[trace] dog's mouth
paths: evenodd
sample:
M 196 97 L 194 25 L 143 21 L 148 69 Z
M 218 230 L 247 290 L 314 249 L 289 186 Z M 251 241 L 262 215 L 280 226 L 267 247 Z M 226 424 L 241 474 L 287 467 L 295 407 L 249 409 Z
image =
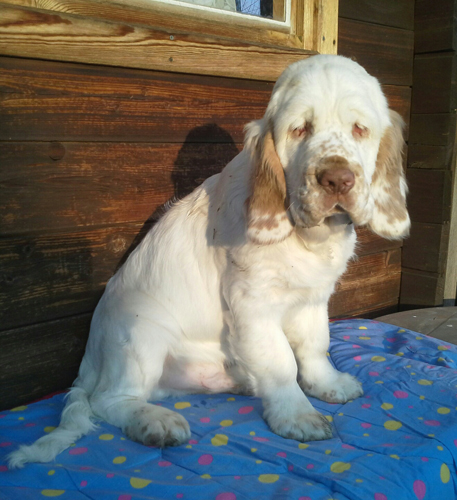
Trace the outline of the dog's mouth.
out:
M 302 228 L 310 228 L 318 226 L 324 222 L 325 220 L 335 216 L 339 216 L 346 215 L 345 220 L 347 220 L 349 224 L 352 223 L 352 218 L 350 212 L 337 202 L 335 205 L 323 212 L 312 210 L 312 207 L 307 207 L 306 205 L 296 204 L 290 204 L 289 210 L 291 221 L 295 225 Z

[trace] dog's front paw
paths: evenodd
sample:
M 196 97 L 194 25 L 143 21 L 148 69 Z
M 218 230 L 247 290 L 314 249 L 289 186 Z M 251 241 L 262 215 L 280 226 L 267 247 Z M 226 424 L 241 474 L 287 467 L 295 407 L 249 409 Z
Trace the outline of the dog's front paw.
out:
M 310 384 L 305 381 L 300 383 L 301 387 L 307 395 L 312 396 L 329 403 L 345 403 L 349 400 L 357 398 L 363 395 L 363 391 L 362 384 L 353 376 L 347 373 L 336 372 L 339 374 L 334 379 L 330 381 L 323 379 Z
M 266 420 L 271 428 L 273 432 L 285 438 L 294 439 L 302 442 L 329 439 L 332 437 L 332 429 L 330 424 L 324 416 L 315 410 L 309 411 L 296 411 L 291 414 L 281 411 L 281 407 L 273 410 L 266 410 L 264 415 Z

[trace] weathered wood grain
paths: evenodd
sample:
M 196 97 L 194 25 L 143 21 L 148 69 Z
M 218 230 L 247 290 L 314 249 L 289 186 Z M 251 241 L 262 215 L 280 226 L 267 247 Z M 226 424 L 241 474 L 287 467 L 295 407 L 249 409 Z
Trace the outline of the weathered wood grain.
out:
M 412 100 L 412 113 L 416 114 L 449 113 L 457 108 L 457 56 L 452 52 L 450 53 L 426 54 L 416 56 L 414 60 L 414 73 L 413 77 L 414 81 Z
M 411 116 L 409 139 L 410 144 L 418 144 L 436 146 L 446 146 L 454 143 L 455 133 L 456 117 L 455 113 L 442 113 L 438 114 L 415 114 Z
M 385 0 L 381 2 L 378 0 L 340 0 L 339 7 L 339 13 L 340 17 L 348 19 L 361 21 L 409 30 L 414 30 L 414 0 Z
M 190 142 L 182 144 L 68 143 L 42 142 L 0 143 L 0 227 L 3 234 L 13 234 L 108 224 L 117 224 L 130 221 L 145 222 L 157 209 L 174 196 L 182 197 L 190 192 L 208 177 L 220 171 L 239 152 L 235 143 L 217 144 L 194 144 L 190 133 Z M 207 132 L 222 135 L 221 131 L 214 132 L 212 127 L 206 127 Z M 197 130 L 197 136 L 206 132 Z
M 402 274 L 400 300 L 401 306 L 416 307 L 424 307 L 441 306 L 443 301 L 444 280 L 443 275 L 417 270 L 402 268 Z
M 412 168 L 439 169 L 443 170 L 450 169 L 452 166 L 453 144 L 449 144 L 446 146 L 434 146 L 418 144 L 410 144 L 408 148 L 408 166 Z
M 383 84 L 402 85 L 408 86 L 412 84 L 413 42 L 413 32 L 404 30 L 340 18 L 339 29 L 339 54 L 352 58 L 361 64 L 371 74 L 379 79 Z
M 407 199 L 408 205 L 408 210 L 413 221 L 418 222 L 434 224 L 438 224 L 449 221 L 451 200 L 451 172 L 438 170 L 414 169 L 408 168 L 406 174 L 410 192 Z
M 2 13 L 0 20 L 0 53 L 4 55 L 96 64 L 133 68 L 151 69 L 195 74 L 216 75 L 227 77 L 241 77 L 248 79 L 274 81 L 289 64 L 307 57 L 313 52 L 290 48 L 277 48 L 197 34 L 178 33 L 173 30 L 147 28 L 140 26 L 112 21 L 108 22 L 61 13 L 55 13 L 1 4 Z M 266 58 L 269 64 L 263 64 Z
M 442 0 L 438 1 L 424 0 L 416 0 L 415 5 L 415 24 L 414 28 L 415 34 L 415 53 L 421 53 L 434 52 L 450 50 L 457 50 L 457 33 L 455 21 L 455 0 Z
M 68 389 L 76 377 L 81 359 L 83 355 L 90 325 L 91 314 L 79 316 L 7 331 L 0 332 L 0 387 L 1 391 L 0 410 L 8 409 L 18 405 L 24 404 L 53 392 Z

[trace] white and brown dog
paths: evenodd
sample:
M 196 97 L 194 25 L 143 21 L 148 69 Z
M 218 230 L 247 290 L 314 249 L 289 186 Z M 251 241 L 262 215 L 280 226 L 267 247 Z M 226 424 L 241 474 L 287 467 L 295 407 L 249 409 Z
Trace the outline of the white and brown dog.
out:
M 120 428 L 132 439 L 148 445 L 166 446 L 184 444 L 190 437 L 189 425 L 181 415 L 151 402 L 173 395 L 195 392 L 232 392 L 254 394 L 262 399 L 265 419 L 276 434 L 301 441 L 331 438 L 331 424 L 309 403 L 308 395 L 330 402 L 342 403 L 363 393 L 361 385 L 353 376 L 334 370 L 326 355 L 329 344 L 327 301 L 353 253 L 356 240 L 354 225 L 366 225 L 383 237 L 395 239 L 407 236 L 410 224 L 405 202 L 406 184 L 402 168 L 402 119 L 389 108 L 378 82 L 354 61 L 341 57 L 320 55 L 292 64 L 277 81 L 264 117 L 247 125 L 245 148 L 221 173 L 206 180 L 199 188 L 169 209 L 107 285 L 94 314 L 88 343 L 78 376 L 68 396 L 59 427 L 30 446 L 22 446 L 8 457 L 11 467 L 19 467 L 28 462 L 47 462 L 94 428 L 93 418 L 100 418 Z

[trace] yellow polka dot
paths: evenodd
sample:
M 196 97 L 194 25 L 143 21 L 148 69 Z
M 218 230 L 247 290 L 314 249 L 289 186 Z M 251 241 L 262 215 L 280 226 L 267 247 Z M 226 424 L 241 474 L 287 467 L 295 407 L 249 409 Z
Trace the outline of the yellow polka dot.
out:
M 428 437 L 432 437 L 431 438 L 435 437 L 435 434 L 428 434 Z
M 384 423 L 384 427 L 388 430 L 396 431 L 397 430 L 402 427 L 402 426 L 401 422 L 395 421 L 393 420 L 389 420 Z
M 440 471 L 440 477 L 442 482 L 446 484 L 450 479 L 450 471 L 447 465 L 443 463 L 441 466 Z
M 423 420 L 423 417 L 418 417 L 419 420 Z
M 393 455 L 390 455 L 390 457 L 398 460 L 401 458 L 397 455 L 395 454 L 391 454 Z
M 229 397 L 231 398 L 227 398 L 227 401 L 235 401 L 235 398 L 233 397 Z
M 403 329 L 399 329 L 397 333 L 402 333 L 406 331 Z
M 439 451 L 443 451 L 444 448 L 441 446 L 437 446 L 437 448 Z
M 331 450 L 325 450 L 325 454 L 327 454 L 327 455 L 331 453 Z
M 262 462 L 262 460 L 256 460 L 256 464 L 261 464 Z
M 434 382 L 424 379 L 420 379 L 419 381 L 418 379 L 418 384 L 426 386 L 434 384 L 432 383 Z
M 406 368 L 411 368 L 411 365 L 407 365 Z
M 446 346 L 441 345 L 437 347 L 439 349 L 437 350 L 444 351 L 448 350 L 448 347 Z
M 381 380 L 379 380 L 374 383 L 376 384 L 381 384 L 385 383 Z
M 359 339 L 364 340 L 370 340 L 371 338 L 372 337 L 364 336 L 359 336 Z
M 363 436 L 365 437 L 369 437 L 369 434 L 368 433 L 364 433 Z
M 400 356 L 400 357 L 404 355 L 404 353 L 403 352 L 400 352 L 396 353 L 396 356 Z
M 42 495 L 48 497 L 56 497 L 61 495 L 65 493 L 65 490 L 46 489 L 45 489 L 41 491 L 41 493 Z
M 350 469 L 351 467 L 350 463 L 342 462 L 334 462 L 331 466 L 330 468 L 332 472 L 337 473 L 342 473 Z
M 327 357 L 330 357 L 330 353 L 328 352 L 326 352 Z
M 103 434 L 99 436 L 100 441 L 101 440 L 108 441 L 113 439 L 114 437 L 114 435 L 110 434 Z
M 55 470 L 49 470 L 48 472 L 48 476 L 49 475 L 51 476 L 55 474 Z
M 425 396 L 421 395 L 420 394 L 420 399 L 423 400 L 425 399 Z
M 211 479 L 211 475 L 207 474 L 203 474 L 202 476 L 201 474 L 201 478 L 206 479 Z
M 361 479 L 356 479 L 357 484 L 358 483 L 362 483 L 364 481 Z
M 415 372 L 411 372 L 412 377 L 413 376 L 417 374 Z
M 438 408 L 437 412 L 440 414 L 446 414 L 450 413 L 450 409 L 445 407 L 442 407 Z
M 134 472 L 137 473 L 141 472 L 141 470 L 139 469 L 135 469 Z
M 177 481 L 178 480 L 182 480 L 183 478 L 183 476 L 176 476 Z
M 22 420 L 20 421 L 24 420 L 24 417 L 18 417 L 18 420 Z
M 220 426 L 225 427 L 231 426 L 233 423 L 233 421 L 231 420 L 224 420 L 220 422 Z
M 254 453 L 258 450 L 255 448 L 251 448 L 251 452 Z
M 28 408 L 24 404 L 23 406 L 19 406 L 14 408 L 10 410 L 12 412 L 16 412 L 23 411 Z M 42 490 L 45 491 L 61 491 L 59 490 Z
M 124 440 L 127 438 L 122 437 L 119 439 Z
M 136 478 L 132 477 L 130 480 L 130 484 L 133 488 L 137 489 L 141 489 L 144 488 L 152 482 L 151 480 L 144 479 L 140 478 Z
M 113 459 L 113 464 L 121 464 L 125 462 L 126 461 L 126 457 L 124 456 L 118 456 Z
M 382 362 L 386 360 L 387 359 L 381 356 L 374 356 L 370 359 L 375 362 Z
M 389 403 L 383 403 L 381 406 L 381 408 L 385 410 L 389 410 L 393 408 L 393 405 Z
M 329 422 L 333 422 L 333 417 L 330 415 L 326 415 L 325 417 Z
M 364 326 L 360 326 L 359 329 L 360 330 L 365 330 L 368 328 Z
M 189 407 L 192 405 L 188 402 L 178 402 L 174 404 L 175 409 L 181 410 Z
M 299 443 L 298 446 L 299 449 L 307 449 L 309 446 L 309 444 L 303 443 Z
M 445 361 L 445 359 L 441 357 L 439 357 L 438 360 L 438 362 L 444 363 Z
M 421 340 L 424 338 L 419 336 L 418 336 L 417 335 L 416 340 Z
M 220 446 L 227 445 L 228 441 L 228 437 L 226 435 L 220 434 L 216 434 L 211 440 L 212 445 L 215 446 Z
M 71 447 L 75 447 L 76 445 L 77 444 L 73 443 L 69 446 Z
M 368 457 L 372 457 L 374 455 L 370 453 L 371 454 L 367 454 Z
M 44 428 L 44 432 L 49 433 L 53 431 L 56 427 L 54 426 L 47 426 Z
M 345 415 L 341 412 L 337 414 L 339 415 L 337 416 L 341 416 Z
M 252 436 L 255 436 L 255 432 L 253 431 L 252 430 L 249 434 Z
M 258 479 L 261 483 L 268 483 L 266 484 L 274 483 L 279 480 L 279 475 L 275 474 L 263 474 L 259 476 Z

